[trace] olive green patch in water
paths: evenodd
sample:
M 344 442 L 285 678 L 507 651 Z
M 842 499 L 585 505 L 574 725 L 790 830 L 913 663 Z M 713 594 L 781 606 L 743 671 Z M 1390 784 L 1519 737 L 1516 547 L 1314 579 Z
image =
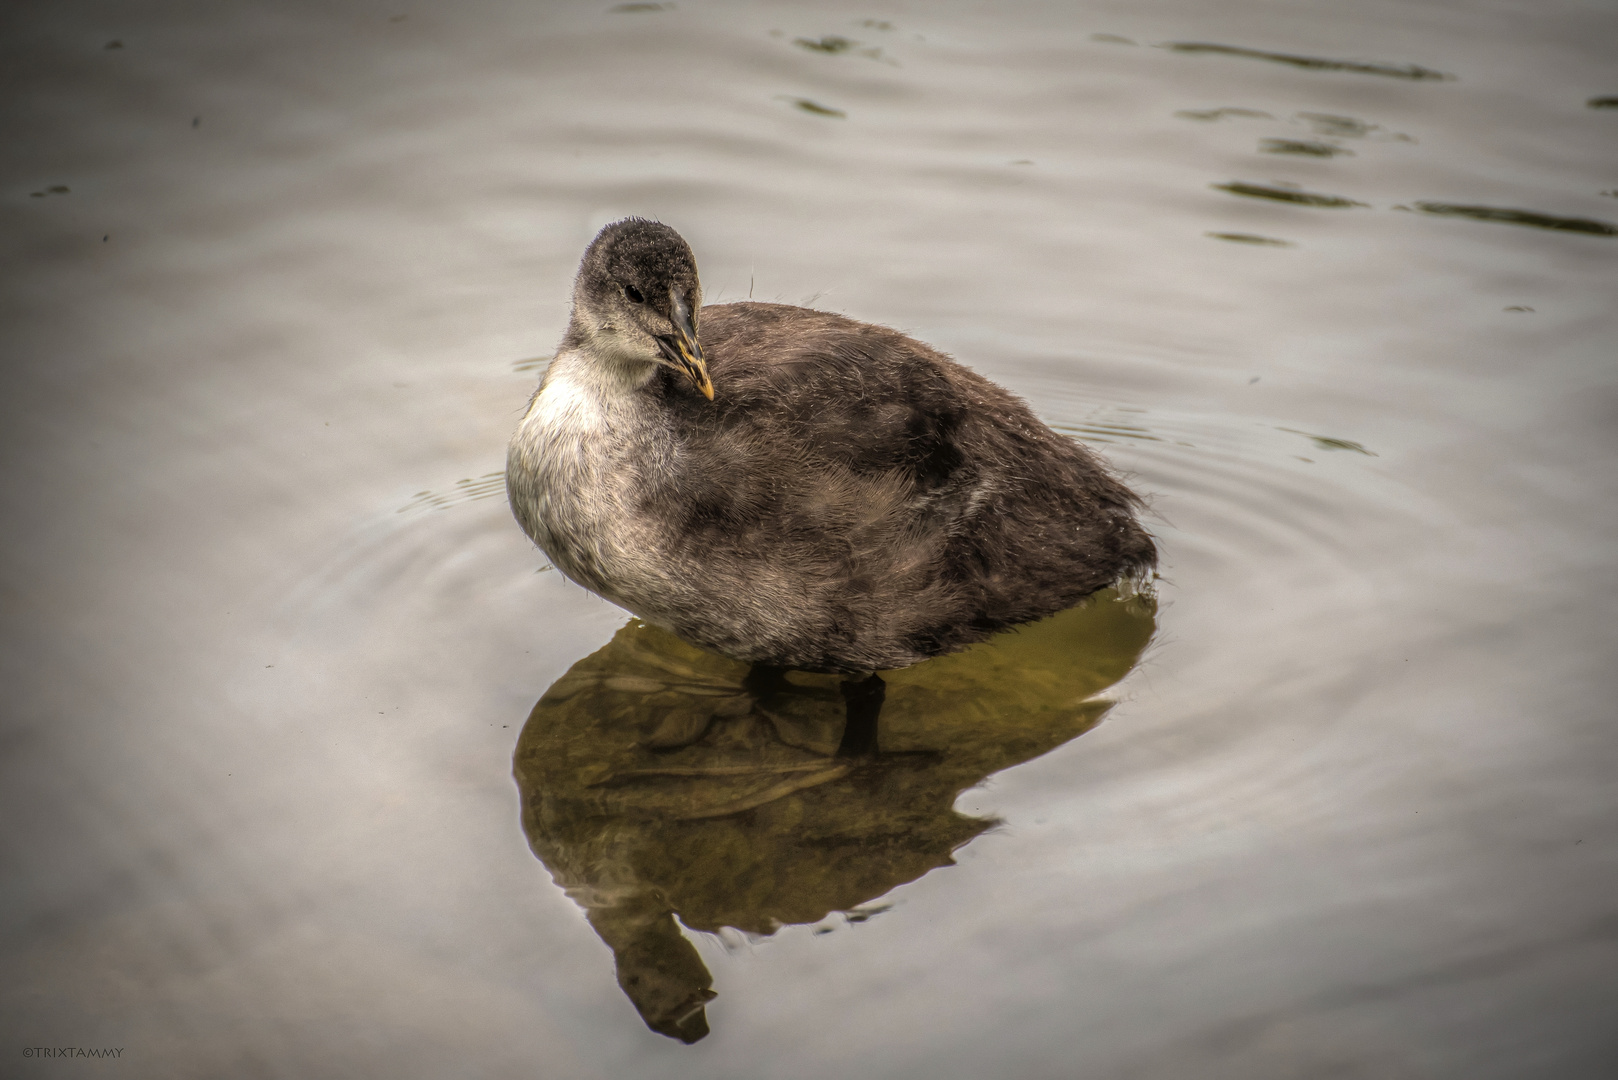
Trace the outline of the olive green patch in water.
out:
M 817 40 L 801 37 L 794 39 L 794 44 L 807 50 L 834 55 L 848 51 L 857 46 L 858 42 L 836 35 L 826 35 Z
M 1313 112 L 1298 112 L 1294 118 L 1307 124 L 1315 134 L 1335 138 L 1377 138 L 1390 141 L 1416 142 L 1411 136 L 1402 133 L 1390 132 L 1381 125 L 1342 115 Z
M 1310 112 L 1301 112 L 1296 114 L 1297 118 L 1308 123 L 1317 134 L 1356 138 L 1363 137 L 1379 128 L 1379 125 L 1371 124 L 1352 117 L 1330 114 Z
M 1312 440 L 1319 449 L 1330 451 L 1345 450 L 1356 452 L 1368 456 L 1380 456 L 1357 442 L 1330 437 L 1320 436 L 1294 429 L 1279 426 L 1276 430 L 1303 436 Z
M 1041 756 L 1094 728 L 1112 705 L 1101 693 L 1132 671 L 1155 633 L 1155 599 L 1108 589 L 1075 608 L 944 657 L 888 674 L 873 755 L 837 756 L 846 718 L 839 676 L 793 672 L 760 688 L 747 665 L 688 645 L 667 632 L 632 620 L 603 648 L 573 665 L 536 703 L 516 743 L 513 763 L 523 829 L 532 850 L 614 955 L 619 984 L 650 1029 L 689 1044 L 709 1034 L 705 1006 L 715 996 L 712 976 L 683 930 L 768 937 L 789 924 L 824 933 L 827 918 L 837 915 L 851 928 L 891 908 L 891 891 L 953 862 L 954 852 L 997 823 L 956 811 L 958 795 L 1004 769 Z
M 1137 42 L 1124 36 L 1107 33 L 1096 33 L 1091 35 L 1090 40 L 1100 43 L 1107 43 L 1127 45 L 1137 45 Z
M 845 111 L 820 104 L 810 99 L 785 95 L 778 95 L 777 99 L 789 102 L 801 111 L 818 116 L 834 118 L 846 118 L 847 115 Z
M 1278 138 L 1266 138 L 1260 141 L 1260 151 L 1268 153 L 1310 156 L 1328 158 L 1341 155 L 1354 156 L 1352 151 L 1328 143 Z
M 895 25 L 891 22 L 884 20 L 867 18 L 859 24 L 864 27 L 881 31 L 894 31 Z
M 70 188 L 66 185 L 52 185 L 44 189 L 30 193 L 30 197 L 37 198 L 42 198 L 54 195 L 65 195 L 70 193 Z
M 1284 187 L 1275 187 L 1238 181 L 1222 184 L 1212 184 L 1212 188 L 1245 197 L 1260 198 L 1314 207 L 1333 208 L 1366 207 L 1366 203 L 1340 196 L 1310 192 Z
M 639 13 L 654 12 L 672 9 L 676 6 L 672 3 L 642 2 L 629 2 L 616 5 L 607 10 L 611 13 Z
M 1190 42 L 1171 42 L 1162 46 L 1177 52 L 1227 55 L 1276 62 L 1309 70 L 1334 71 L 1385 76 L 1417 81 L 1453 81 L 1456 76 L 1413 64 L 1397 64 L 1340 60 L 1305 56 L 1210 43 Z
M 1295 243 L 1277 238 L 1268 237 L 1256 234 L 1228 232 L 1207 232 L 1203 235 L 1213 238 L 1239 243 L 1257 246 L 1286 247 L 1296 247 Z
M 1587 107 L 1594 109 L 1618 108 L 1618 96 L 1609 96 L 1603 96 L 1593 97 L 1586 102 Z
M 1276 118 L 1267 112 L 1239 107 L 1223 107 L 1206 110 L 1180 110 L 1173 114 L 1179 118 L 1207 122 L 1213 122 L 1229 117 L 1237 117 L 1272 120 Z
M 1516 312 L 1531 313 L 1535 312 L 1534 307 L 1523 305 L 1512 305 L 1501 309 L 1507 312 Z
M 836 55 L 852 51 L 858 55 L 869 59 L 881 61 L 897 66 L 897 62 L 883 56 L 882 49 L 877 47 L 859 47 L 859 42 L 837 35 L 826 35 L 817 40 L 803 37 L 794 39 L 794 44 L 807 50 L 830 55 Z
M 1425 213 L 1441 216 L 1470 218 L 1476 220 L 1522 225 L 1550 230 L 1574 232 L 1590 235 L 1610 236 L 1618 235 L 1618 226 L 1596 219 L 1563 217 L 1519 209 L 1418 201 L 1415 206 Z

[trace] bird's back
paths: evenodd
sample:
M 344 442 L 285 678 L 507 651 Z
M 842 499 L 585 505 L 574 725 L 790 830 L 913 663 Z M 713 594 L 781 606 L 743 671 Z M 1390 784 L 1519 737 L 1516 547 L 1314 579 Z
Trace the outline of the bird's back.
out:
M 972 643 L 999 629 L 1060 611 L 1121 577 L 1143 574 L 1155 564 L 1155 548 L 1135 519 L 1136 500 L 1092 454 L 1043 425 L 1017 397 L 899 332 L 796 306 L 744 303 L 702 308 L 698 332 L 717 394 L 711 403 L 667 372 L 646 385 L 665 418 L 671 453 L 646 465 L 637 516 L 656 532 L 662 555 L 703 597 L 627 605 L 698 643 L 742 659 L 808 669 L 855 671 L 901 667 Z

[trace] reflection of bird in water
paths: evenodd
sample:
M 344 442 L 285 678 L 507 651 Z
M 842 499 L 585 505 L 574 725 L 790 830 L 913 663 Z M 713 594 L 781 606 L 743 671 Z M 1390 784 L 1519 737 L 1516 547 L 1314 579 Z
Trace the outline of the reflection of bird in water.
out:
M 749 666 L 685 644 L 662 630 L 632 621 L 603 649 L 575 664 L 537 703 L 519 738 L 515 759 L 525 830 L 533 849 L 614 953 L 619 983 L 651 1029 L 690 1043 L 708 1034 L 705 1005 L 714 995 L 711 976 L 681 928 L 769 935 L 785 924 L 817 924 L 834 912 L 855 912 L 894 888 L 952 862 L 952 853 L 992 824 L 954 811 L 957 795 L 1001 770 L 1040 755 L 1093 727 L 1111 704 L 1095 696 L 1131 670 L 1153 633 L 1155 605 L 1149 596 L 1123 597 L 1108 589 L 1091 602 L 923 665 L 891 673 L 883 714 L 884 754 L 836 757 L 844 726 L 837 676 L 793 672 L 764 696 L 748 684 Z M 706 735 L 668 749 L 670 733 L 701 726 Z
M 873 674 L 958 650 L 1001 629 L 1050 615 L 1123 578 L 1143 575 L 1156 563 L 1154 544 L 1136 520 L 1137 499 L 1091 453 L 1042 424 L 1018 398 L 900 332 L 822 312 L 775 304 L 739 303 L 703 308 L 694 255 L 673 228 L 629 218 L 605 227 L 586 251 L 574 288 L 572 317 L 564 339 L 510 444 L 506 481 L 513 510 L 526 531 L 566 576 L 691 643 L 758 666 L 754 689 L 768 694 L 789 668 L 867 676 L 844 684 L 854 752 L 866 749 L 885 685 Z

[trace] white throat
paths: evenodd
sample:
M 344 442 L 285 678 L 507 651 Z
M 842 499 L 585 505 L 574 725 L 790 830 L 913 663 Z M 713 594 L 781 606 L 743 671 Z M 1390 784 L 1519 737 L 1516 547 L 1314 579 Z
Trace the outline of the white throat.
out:
M 633 534 L 638 475 L 659 458 L 657 405 L 641 389 L 655 375 L 657 364 L 592 353 L 589 345 L 557 354 L 513 438 L 508 451 L 507 481 L 513 508 L 528 533 L 568 577 L 614 600 L 611 583 L 634 582 L 654 570 L 643 564 L 646 539 Z
M 599 338 L 581 348 L 560 352 L 552 361 L 524 420 L 524 427 L 536 421 L 547 425 L 570 425 L 602 411 L 611 411 L 631 397 L 656 375 L 656 363 L 627 356 L 614 350 L 600 348 Z

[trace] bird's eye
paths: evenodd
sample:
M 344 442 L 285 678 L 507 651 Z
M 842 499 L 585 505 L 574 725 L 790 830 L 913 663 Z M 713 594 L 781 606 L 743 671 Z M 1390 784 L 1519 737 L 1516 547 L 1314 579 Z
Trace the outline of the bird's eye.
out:
M 634 285 L 624 285 L 624 293 L 627 299 L 634 303 L 639 304 L 644 303 L 644 296 Z

